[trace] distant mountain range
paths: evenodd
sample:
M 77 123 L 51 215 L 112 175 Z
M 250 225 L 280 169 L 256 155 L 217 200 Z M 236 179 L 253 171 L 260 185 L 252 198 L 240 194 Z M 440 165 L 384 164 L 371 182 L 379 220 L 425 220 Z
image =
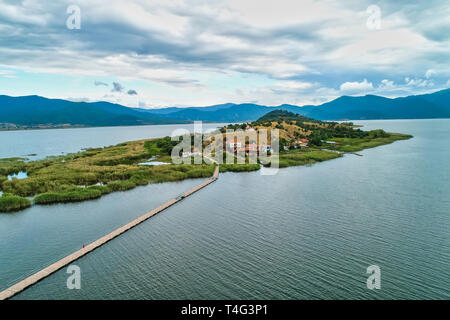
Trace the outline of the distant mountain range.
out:
M 161 115 L 136 111 L 135 109 L 116 104 L 105 102 L 96 102 L 92 103 L 80 102 L 74 102 L 58 99 L 49 99 L 38 96 L 13 97 L 0 95 L 0 123 L 4 124 L 13 124 L 20 127 L 36 127 L 42 125 L 55 126 L 64 124 L 72 126 L 116 126 L 135 125 L 154 124 L 187 123 L 187 121 L 172 118 L 167 115 Z
M 244 104 L 236 104 L 230 103 L 205 107 L 148 109 L 132 108 L 106 102 L 74 102 L 58 99 L 49 99 L 37 96 L 15 97 L 0 95 L 0 127 L 5 128 L 5 126 L 14 127 L 65 126 L 113 126 L 155 124 L 186 123 L 198 120 L 209 122 L 238 122 L 255 120 L 267 113 L 274 110 L 285 110 L 320 120 L 345 120 L 396 119 L 450 118 L 450 88 L 433 93 L 392 99 L 374 95 L 358 96 L 360 97 L 343 96 L 318 106 L 305 106 L 283 105 L 272 107 L 248 103 Z

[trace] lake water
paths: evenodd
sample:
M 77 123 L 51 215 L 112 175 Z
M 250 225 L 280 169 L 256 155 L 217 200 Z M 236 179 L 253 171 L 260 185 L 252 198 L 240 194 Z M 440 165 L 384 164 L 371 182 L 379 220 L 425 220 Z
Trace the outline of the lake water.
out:
M 186 125 L 162 125 L 140 126 L 114 127 L 86 128 L 56 129 L 31 130 L 21 131 L 0 131 L 0 158 L 23 157 L 33 160 L 40 159 L 50 156 L 56 156 L 65 153 L 72 153 L 80 151 L 83 148 L 91 148 L 115 145 L 122 142 L 168 136 L 176 129 L 186 129 L 194 133 L 194 124 L 188 124 Z M 208 123 L 203 123 L 203 130 L 207 131 L 226 124 Z
M 82 290 L 68 290 L 66 269 L 61 270 L 18 295 L 14 299 L 450 299 L 450 120 L 394 120 L 390 121 L 357 121 L 366 128 L 413 134 L 413 139 L 362 151 L 363 157 L 352 155 L 307 167 L 282 168 L 275 176 L 262 176 L 258 173 L 222 173 L 218 181 L 75 262 L 81 268 Z M 97 200 L 80 203 L 33 207 L 17 213 L 0 215 L 0 288 L 4 288 L 94 240 L 197 184 L 203 180 L 190 180 L 181 182 L 151 185 L 124 192 L 114 193 Z M 368 290 L 366 286 L 366 268 L 377 264 L 381 269 L 381 290 Z M 22 146 L 20 153 L 32 153 Z M 30 132 L 15 132 L 26 136 Z M 95 131 L 100 129 L 76 129 Z
M 18 173 L 12 174 L 7 176 L 8 181 L 9 180 L 18 179 L 24 179 L 28 177 L 28 176 L 27 172 L 19 171 Z

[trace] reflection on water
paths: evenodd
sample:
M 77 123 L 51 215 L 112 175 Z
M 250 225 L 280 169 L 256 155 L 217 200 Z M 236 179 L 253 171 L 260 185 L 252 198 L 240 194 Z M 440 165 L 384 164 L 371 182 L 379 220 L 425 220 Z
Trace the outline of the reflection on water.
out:
M 161 162 L 157 161 L 151 161 L 147 162 L 140 163 L 137 165 L 147 165 L 151 166 L 166 165 L 170 165 L 170 163 Z
M 8 180 L 19 179 L 24 179 L 28 177 L 28 176 L 27 172 L 22 171 L 18 171 L 20 172 L 13 174 L 7 176 Z

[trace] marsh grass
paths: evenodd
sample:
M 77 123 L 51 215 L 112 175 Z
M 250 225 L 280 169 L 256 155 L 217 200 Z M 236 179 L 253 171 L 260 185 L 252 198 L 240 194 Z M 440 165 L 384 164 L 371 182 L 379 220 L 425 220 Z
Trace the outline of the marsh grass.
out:
M 35 204 L 45 204 L 80 201 L 95 199 L 111 192 L 129 190 L 150 183 L 158 183 L 172 181 L 178 181 L 190 178 L 201 178 L 213 176 L 214 166 L 205 164 L 197 165 L 181 165 L 141 166 L 137 165 L 143 160 L 155 156 L 158 161 L 162 160 L 171 162 L 170 156 L 167 152 L 170 145 L 167 138 L 163 138 L 163 143 L 158 143 L 159 139 L 134 141 L 109 147 L 89 149 L 79 153 L 47 158 L 42 160 L 26 162 L 24 158 L 0 159 L 0 181 L 1 189 L 6 193 L 21 197 L 35 197 Z M 15 173 L 26 170 L 29 178 L 20 180 L 16 179 L 8 180 L 6 175 Z M 3 206 L 0 211 L 6 211 L 7 206 Z
M 221 172 L 247 172 L 256 171 L 260 170 L 260 164 L 251 164 L 248 163 L 244 164 L 224 164 L 220 165 L 219 170 Z
M 79 187 L 75 188 L 71 188 L 63 192 L 50 192 L 41 194 L 36 196 L 34 200 L 36 204 L 49 204 L 61 202 L 72 202 L 81 201 L 100 198 L 103 193 L 96 188 L 82 188 Z
M 0 188 L 4 193 L 0 200 L 0 212 L 20 210 L 30 206 L 31 202 L 26 197 L 34 197 L 35 204 L 45 204 L 80 201 L 96 199 L 108 193 L 128 190 L 151 183 L 159 183 L 173 181 L 178 181 L 191 178 L 207 178 L 213 175 L 215 164 L 172 164 L 170 153 L 175 143 L 168 137 L 157 139 L 133 141 L 103 148 L 88 149 L 82 152 L 32 161 L 21 158 L 0 159 Z M 339 153 L 310 148 L 306 150 L 294 150 L 281 154 L 279 160 L 279 167 L 285 167 L 310 164 L 340 157 Z M 373 147 L 402 139 L 407 139 L 412 136 L 397 134 L 387 134 L 378 132 L 376 136 L 360 138 L 335 138 L 341 144 L 331 147 L 337 150 L 351 152 Z M 260 164 L 250 164 L 247 156 L 244 164 L 237 164 L 236 157 L 233 164 L 220 164 L 220 172 L 230 171 L 234 172 L 255 171 L 260 169 Z M 143 166 L 138 163 L 150 158 L 170 164 L 154 166 Z M 28 172 L 28 178 L 8 180 L 6 176 L 21 171 Z
M 2 191 L 1 186 L 3 182 L 8 180 L 8 177 L 3 175 L 0 175 L 0 191 L 1 189 Z
M 382 136 L 376 137 L 372 136 L 361 138 L 336 138 L 332 140 L 336 141 L 340 145 L 332 147 L 336 150 L 344 152 L 355 152 L 370 148 L 374 148 L 375 147 L 392 143 L 399 140 L 405 140 L 413 137 L 410 135 L 394 133 L 385 133 L 387 134 Z
M 26 159 L 24 158 L 3 158 L 5 159 L 0 159 L 0 183 L 5 175 L 6 176 L 13 174 L 16 174 L 21 171 L 25 171 L 26 162 L 25 164 Z
M 281 154 L 279 157 L 279 167 L 282 168 L 286 167 L 304 165 L 308 165 L 341 157 L 343 155 L 335 152 L 324 151 L 318 150 L 313 150 L 311 151 L 305 151 L 307 152 L 300 151 L 292 152 L 285 154 Z
M 31 202 L 29 199 L 18 196 L 13 195 L 6 193 L 4 193 L 0 198 L 0 212 L 9 212 L 22 210 L 31 206 Z

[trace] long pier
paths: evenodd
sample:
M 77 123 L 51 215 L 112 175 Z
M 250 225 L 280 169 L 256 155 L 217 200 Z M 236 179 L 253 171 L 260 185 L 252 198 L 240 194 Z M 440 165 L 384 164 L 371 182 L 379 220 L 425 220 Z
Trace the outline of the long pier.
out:
M 158 207 L 136 219 L 93 242 L 87 245 L 83 248 L 69 255 L 21 281 L 5 290 L 0 292 L 0 300 L 8 299 L 22 291 L 66 266 L 92 251 L 98 248 L 108 242 L 155 215 L 163 211 L 169 207 L 207 186 L 217 180 L 219 176 L 219 165 L 216 165 L 213 177 L 209 179 L 201 184 L 194 187 L 176 198 L 172 199 Z

